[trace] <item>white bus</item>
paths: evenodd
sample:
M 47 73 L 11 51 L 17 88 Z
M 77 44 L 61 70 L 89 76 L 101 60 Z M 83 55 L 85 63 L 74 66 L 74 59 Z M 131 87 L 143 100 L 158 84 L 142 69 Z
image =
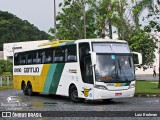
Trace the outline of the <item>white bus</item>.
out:
M 116 98 L 129 97 L 133 97 L 135 92 L 135 71 L 132 57 L 132 53 L 129 48 L 128 43 L 125 41 L 120 40 L 100 39 L 83 39 L 74 41 L 68 40 L 60 40 L 42 44 L 38 49 L 27 51 L 18 52 L 14 53 L 13 81 L 15 89 L 23 90 L 24 95 L 32 95 L 36 93 L 57 94 L 55 95 L 69 96 L 70 100 L 74 102 L 81 102 L 86 99 L 87 100 L 100 100 L 98 99 L 106 100 Z M 139 58 L 139 61 L 141 61 L 141 54 L 138 54 Z

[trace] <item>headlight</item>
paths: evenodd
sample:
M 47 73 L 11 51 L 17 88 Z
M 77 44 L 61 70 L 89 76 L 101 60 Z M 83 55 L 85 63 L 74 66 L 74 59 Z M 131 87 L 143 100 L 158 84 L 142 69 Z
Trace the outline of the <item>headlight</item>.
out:
M 129 89 L 136 87 L 135 86 L 135 84 L 130 84 Z
M 94 85 L 94 88 L 100 89 L 107 90 L 107 87 L 102 85 Z

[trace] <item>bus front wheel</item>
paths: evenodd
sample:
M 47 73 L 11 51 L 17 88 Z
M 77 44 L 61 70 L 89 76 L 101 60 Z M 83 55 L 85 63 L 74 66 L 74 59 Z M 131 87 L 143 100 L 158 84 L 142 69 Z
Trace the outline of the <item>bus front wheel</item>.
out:
M 72 102 L 76 103 L 83 102 L 84 99 L 78 98 L 78 92 L 76 86 L 75 87 L 74 85 L 70 87 L 69 92 L 69 97 Z

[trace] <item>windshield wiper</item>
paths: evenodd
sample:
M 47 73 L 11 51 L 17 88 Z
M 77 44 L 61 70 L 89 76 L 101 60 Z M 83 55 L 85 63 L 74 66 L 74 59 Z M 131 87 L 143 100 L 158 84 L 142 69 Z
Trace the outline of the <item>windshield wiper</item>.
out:
M 116 64 L 117 62 L 115 60 L 115 76 L 116 74 L 115 79 L 117 81 L 119 81 L 120 76 L 119 78 L 118 68 L 118 65 Z
M 120 72 L 121 74 L 121 70 L 123 72 L 126 79 L 124 80 L 129 81 L 127 76 L 125 72 L 122 68 L 120 64 L 119 59 L 118 60 L 118 64 Z M 123 77 L 123 76 L 122 75 L 122 77 Z

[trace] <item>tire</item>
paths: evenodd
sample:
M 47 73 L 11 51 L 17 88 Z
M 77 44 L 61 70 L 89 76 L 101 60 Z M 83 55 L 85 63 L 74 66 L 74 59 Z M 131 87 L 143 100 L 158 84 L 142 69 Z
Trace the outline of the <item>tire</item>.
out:
M 27 87 L 25 83 L 23 83 L 22 86 L 23 93 L 24 95 L 28 95 L 28 91 Z
M 30 96 L 34 95 L 33 94 L 32 87 L 31 83 L 28 83 L 27 88 L 29 97 Z
M 71 101 L 75 103 L 79 103 L 84 101 L 84 99 L 80 98 L 78 98 L 78 92 L 76 87 L 75 86 L 71 86 L 69 90 L 69 97 Z

